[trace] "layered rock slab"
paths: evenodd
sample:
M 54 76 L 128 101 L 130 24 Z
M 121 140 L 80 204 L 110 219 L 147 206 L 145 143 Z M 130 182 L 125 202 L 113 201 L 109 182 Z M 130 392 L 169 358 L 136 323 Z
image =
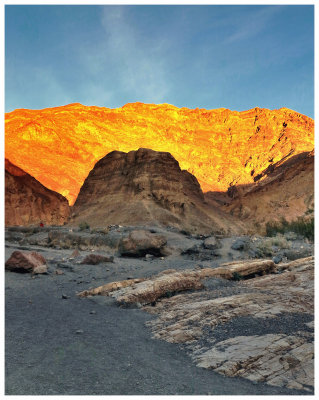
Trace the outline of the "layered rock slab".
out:
M 197 358 L 197 365 L 204 368 L 210 368 L 215 370 L 228 376 L 240 376 L 250 380 L 260 382 L 267 381 L 267 383 L 276 386 L 286 386 L 292 389 L 306 389 L 313 386 L 314 374 L 314 354 L 313 343 L 309 343 L 302 338 L 292 335 L 269 334 L 261 336 L 238 336 L 218 343 L 212 348 Z
M 215 269 L 209 268 L 181 271 L 167 270 L 151 278 L 143 278 L 110 283 L 98 288 L 79 293 L 81 297 L 96 295 L 106 295 L 114 297 L 120 304 L 138 304 L 146 311 L 157 317 L 147 323 L 153 333 L 154 338 L 185 345 L 188 352 L 198 366 L 213 369 L 220 373 L 230 376 L 239 376 L 253 381 L 264 382 L 272 385 L 312 391 L 313 385 L 313 318 L 314 296 L 314 257 L 309 257 L 276 265 L 270 260 L 245 261 L 228 263 Z M 237 282 L 224 280 L 234 278 L 235 273 L 243 278 L 252 278 Z M 289 326 L 283 326 L 285 319 L 295 321 Z M 226 339 L 227 326 L 230 333 Z M 223 335 L 216 333 L 223 330 Z
M 237 283 L 237 293 L 233 295 L 234 289 L 228 290 L 221 289 L 199 293 L 180 294 L 169 299 L 162 299 L 153 307 L 144 307 L 147 311 L 159 317 L 148 323 L 155 338 L 175 343 L 184 343 L 195 362 L 201 367 L 210 368 L 229 376 L 240 376 L 253 381 L 265 382 L 272 385 L 312 391 L 314 360 L 313 334 L 307 325 L 300 322 L 289 334 L 282 334 L 281 320 L 287 315 L 294 315 L 296 319 L 302 320 L 304 315 L 313 320 L 314 292 L 314 264 L 313 257 L 277 265 L 277 273 L 242 281 Z M 236 335 L 236 329 L 230 339 L 224 340 L 213 332 L 218 328 L 223 329 L 227 324 L 231 326 L 239 318 L 251 319 L 251 323 L 242 325 Z M 255 320 L 262 326 L 264 320 L 274 333 L 253 335 L 251 329 Z
M 119 303 L 126 304 L 138 303 L 141 304 L 149 304 L 157 301 L 168 294 L 171 294 L 188 290 L 203 289 L 203 279 L 210 277 L 215 277 L 227 279 L 232 279 L 237 275 L 243 277 L 258 274 L 264 274 L 275 270 L 275 265 L 272 260 L 260 260 L 256 261 L 247 261 L 222 264 L 220 268 L 207 268 L 196 270 L 191 269 L 178 272 L 173 269 L 169 270 L 165 270 L 155 276 L 148 279 L 143 279 L 120 282 L 115 282 L 90 290 L 77 294 L 81 297 L 98 294 L 109 295 L 115 298 Z
M 28 225 L 41 223 L 52 225 L 62 225 L 68 221 L 70 211 L 67 199 L 58 193 L 48 189 L 26 172 L 14 165 L 13 165 L 7 158 L 5 161 L 5 223 L 7 226 L 18 225 Z

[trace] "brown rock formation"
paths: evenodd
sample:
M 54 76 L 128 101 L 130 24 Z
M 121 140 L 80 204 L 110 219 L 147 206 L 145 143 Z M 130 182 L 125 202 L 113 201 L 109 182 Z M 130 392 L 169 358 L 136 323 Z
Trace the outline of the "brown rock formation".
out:
M 241 219 L 248 226 L 262 224 L 269 221 L 279 221 L 283 218 L 289 221 L 295 220 L 299 217 L 304 217 L 308 218 L 313 217 L 314 209 L 314 151 L 299 154 L 289 159 L 273 164 L 260 174 L 260 178 L 254 184 L 230 187 L 230 195 L 224 203 L 229 203 L 223 207 L 223 210 Z M 215 195 L 206 194 L 206 198 L 209 202 L 209 197 Z
M 226 191 L 230 184 L 237 185 L 250 183 L 271 164 L 305 151 L 311 151 L 314 147 L 314 123 L 312 119 L 286 108 L 275 110 L 256 108 L 241 112 L 232 111 L 223 108 L 214 110 L 180 108 L 166 104 L 157 105 L 153 104 L 133 103 L 117 109 L 110 109 L 102 107 L 89 107 L 78 104 L 40 110 L 16 110 L 6 114 L 5 138 L 6 142 L 6 157 L 30 173 L 47 187 L 60 193 L 68 198 L 72 205 L 84 180 L 97 161 L 106 154 L 114 150 L 127 151 L 145 147 L 160 151 L 170 152 L 178 161 L 182 168 L 195 175 L 204 191 Z
M 105 226 L 111 224 L 132 225 L 151 224 L 158 224 L 166 226 L 174 226 L 192 231 L 199 229 L 210 232 L 224 229 L 225 225 L 217 211 L 206 206 L 203 194 L 196 178 L 188 172 L 181 170 L 177 161 L 168 153 L 155 151 L 141 148 L 137 151 L 132 151 L 128 153 L 113 151 L 97 162 L 85 181 L 74 205 L 72 223 L 89 222 L 90 226 Z
M 28 252 L 14 251 L 9 259 L 5 262 L 5 269 L 16 272 L 24 272 L 43 273 L 47 273 L 47 266 L 45 258 L 40 254 L 36 252 Z
M 6 159 L 5 162 L 5 225 L 26 225 L 43 223 L 48 224 L 60 225 L 67 221 L 69 216 L 69 208 L 68 201 L 60 194 L 46 188 L 38 181 L 30 175 Z

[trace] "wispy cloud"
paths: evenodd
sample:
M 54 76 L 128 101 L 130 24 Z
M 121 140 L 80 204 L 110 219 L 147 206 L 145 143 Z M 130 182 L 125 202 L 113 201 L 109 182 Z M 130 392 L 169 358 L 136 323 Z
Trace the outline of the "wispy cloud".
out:
M 234 32 L 225 39 L 225 43 L 228 44 L 252 38 L 258 34 L 266 29 L 269 22 L 273 17 L 277 13 L 281 12 L 283 7 L 275 5 L 276 6 L 271 6 L 263 7 L 259 10 L 249 13 L 245 19 L 242 15 L 239 19 L 233 18 L 232 22 L 233 26 Z M 229 20 L 227 23 L 229 24 Z
M 168 43 L 163 39 L 157 41 L 153 40 L 146 45 L 147 39 L 143 40 L 139 33 L 130 22 L 127 8 L 119 6 L 104 6 L 102 13 L 102 22 L 105 32 L 105 36 L 104 47 L 105 55 L 117 65 L 117 75 L 126 91 L 134 98 L 140 99 L 147 102 L 163 102 L 170 89 L 168 83 L 164 52 Z

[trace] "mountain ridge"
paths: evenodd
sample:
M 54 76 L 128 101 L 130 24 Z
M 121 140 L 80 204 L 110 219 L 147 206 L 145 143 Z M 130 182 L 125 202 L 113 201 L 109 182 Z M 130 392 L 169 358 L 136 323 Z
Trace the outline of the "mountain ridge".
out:
M 40 181 L 47 187 L 64 195 L 73 204 L 84 180 L 97 161 L 111 151 L 115 150 L 127 152 L 142 147 L 152 148 L 153 150 L 170 152 L 179 162 L 182 169 L 186 169 L 197 178 L 204 192 L 215 190 L 224 192 L 231 185 L 251 183 L 257 175 L 273 163 L 302 152 L 314 150 L 314 123 L 312 119 L 294 111 L 284 108 L 273 110 L 256 108 L 239 112 L 222 108 L 213 110 L 179 108 L 175 106 L 138 103 L 129 103 L 122 107 L 115 109 L 93 106 L 82 106 L 77 102 L 70 105 L 39 110 L 16 110 L 6 114 L 6 156 Z

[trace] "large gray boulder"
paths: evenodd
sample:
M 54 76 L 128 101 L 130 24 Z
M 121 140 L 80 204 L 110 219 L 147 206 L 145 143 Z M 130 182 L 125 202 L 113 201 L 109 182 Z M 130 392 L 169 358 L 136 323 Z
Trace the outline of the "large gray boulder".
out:
M 155 256 L 162 256 L 166 253 L 162 250 L 167 242 L 165 236 L 161 235 L 144 230 L 135 230 L 130 232 L 129 236 L 121 240 L 119 246 L 119 252 L 122 256 L 137 257 L 143 257 L 147 254 L 151 254 Z

